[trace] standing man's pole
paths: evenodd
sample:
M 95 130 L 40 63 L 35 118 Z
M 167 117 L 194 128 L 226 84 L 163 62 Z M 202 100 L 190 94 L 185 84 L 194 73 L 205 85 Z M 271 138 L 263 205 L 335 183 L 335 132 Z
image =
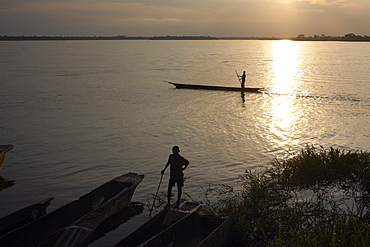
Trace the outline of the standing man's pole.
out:
M 154 207 L 155 201 L 157 197 L 161 183 L 163 176 L 163 174 L 161 174 L 160 182 L 159 183 L 156 194 L 153 201 L 152 207 L 150 211 L 150 215 L 151 217 L 151 213 Z
M 238 78 L 239 82 L 241 82 L 241 79 L 239 75 L 238 74 L 237 70 L 235 70 L 236 74 Z

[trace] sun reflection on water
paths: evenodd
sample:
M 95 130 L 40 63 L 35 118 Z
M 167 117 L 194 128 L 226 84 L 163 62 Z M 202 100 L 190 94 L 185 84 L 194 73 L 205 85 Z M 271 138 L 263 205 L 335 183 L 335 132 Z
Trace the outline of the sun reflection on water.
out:
M 297 90 L 299 74 L 299 65 L 300 61 L 298 57 L 299 53 L 299 49 L 298 42 L 288 41 L 277 41 L 272 44 L 271 50 L 272 54 L 271 74 L 270 72 L 271 84 L 271 99 L 270 104 L 271 115 L 270 130 L 272 135 L 271 137 L 276 144 L 281 147 L 288 143 L 290 144 L 294 144 L 299 141 L 295 137 L 295 133 L 294 123 L 299 116 L 298 108 L 296 103 L 297 99 L 294 92 Z
M 299 53 L 299 49 L 298 42 L 295 42 L 287 40 L 273 42 L 273 46 L 271 47 L 273 60 L 272 66 L 272 70 L 270 76 L 272 79 L 272 91 L 275 93 L 283 93 L 292 92 L 297 86 L 297 78 L 299 75 L 299 61 L 298 57 Z

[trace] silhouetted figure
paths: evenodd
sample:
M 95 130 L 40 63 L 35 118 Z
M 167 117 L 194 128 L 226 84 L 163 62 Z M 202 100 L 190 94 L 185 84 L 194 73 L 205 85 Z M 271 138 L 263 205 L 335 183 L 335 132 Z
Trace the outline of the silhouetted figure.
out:
M 161 173 L 163 175 L 167 167 L 170 165 L 170 177 L 168 187 L 167 197 L 168 201 L 167 205 L 164 207 L 168 207 L 170 206 L 170 202 L 172 190 L 173 189 L 171 188 L 177 184 L 178 191 L 178 195 L 177 202 L 175 207 L 178 207 L 180 202 L 182 192 L 182 188 L 184 184 L 184 176 L 183 172 L 187 167 L 189 165 L 189 161 L 187 160 L 179 154 L 180 150 L 178 146 L 174 146 L 172 149 L 173 154 L 170 154 L 167 163 Z
M 244 70 L 243 73 L 241 76 L 239 76 L 241 84 L 241 88 L 244 89 L 245 87 L 246 76 L 246 72 Z

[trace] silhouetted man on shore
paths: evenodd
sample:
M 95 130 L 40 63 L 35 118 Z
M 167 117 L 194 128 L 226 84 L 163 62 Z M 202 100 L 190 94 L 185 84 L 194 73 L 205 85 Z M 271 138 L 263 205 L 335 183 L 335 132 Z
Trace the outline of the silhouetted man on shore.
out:
M 178 146 L 174 146 L 172 149 L 173 154 L 170 154 L 167 163 L 161 172 L 162 176 L 169 165 L 170 165 L 170 180 L 169 180 L 167 196 L 168 202 L 166 206 L 164 207 L 168 207 L 170 206 L 170 202 L 172 190 L 173 189 L 171 188 L 177 184 L 178 191 L 178 195 L 177 202 L 175 207 L 178 207 L 180 202 L 182 192 L 182 188 L 184 184 L 184 176 L 183 172 L 187 167 L 189 165 L 189 161 L 187 160 L 179 154 L 180 150 Z

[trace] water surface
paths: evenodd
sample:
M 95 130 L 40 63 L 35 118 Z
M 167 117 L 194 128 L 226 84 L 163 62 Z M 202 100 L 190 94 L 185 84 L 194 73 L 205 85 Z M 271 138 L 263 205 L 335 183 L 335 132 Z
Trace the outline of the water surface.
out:
M 146 195 L 156 192 L 160 175 L 173 145 L 179 145 L 182 153 L 191 163 L 185 174 L 188 179 L 183 190 L 195 199 L 203 194 L 202 187 L 221 183 L 234 184 L 246 169 L 256 169 L 274 160 L 299 151 L 303 147 L 310 145 L 369 151 L 370 81 L 370 43 L 342 42 L 241 41 L 221 41 L 36 41 L 0 42 L 0 144 L 12 144 L 16 147 L 8 153 L 0 174 L 5 178 L 17 181 L 15 185 L 0 192 L 0 217 L 32 203 L 51 196 L 56 197 L 49 209 L 54 209 L 77 198 L 110 179 L 128 172 L 144 173 L 146 177 L 136 190 L 134 200 L 146 203 Z M 194 84 L 239 86 L 235 72 L 247 71 L 247 87 L 265 87 L 268 93 L 249 93 L 185 90 L 177 90 L 162 80 Z M 126 227 L 122 226 L 96 245 L 107 246 L 118 241 Z M 142 216 L 133 219 L 130 223 L 134 228 L 146 218 Z M 160 190 L 165 192 L 168 177 L 166 173 Z

